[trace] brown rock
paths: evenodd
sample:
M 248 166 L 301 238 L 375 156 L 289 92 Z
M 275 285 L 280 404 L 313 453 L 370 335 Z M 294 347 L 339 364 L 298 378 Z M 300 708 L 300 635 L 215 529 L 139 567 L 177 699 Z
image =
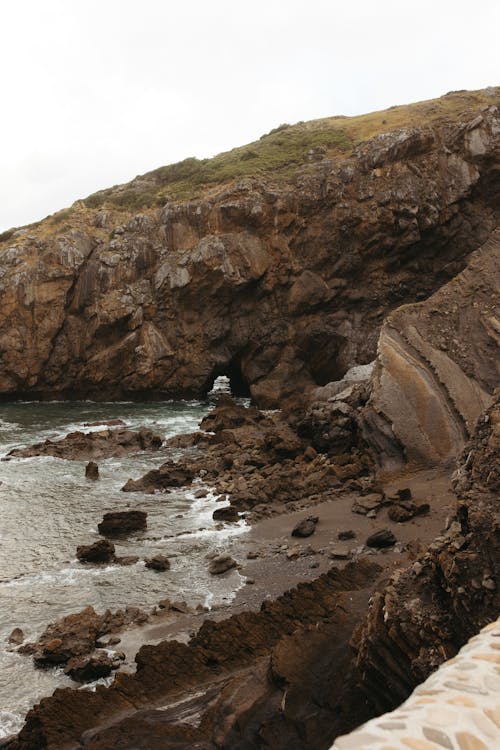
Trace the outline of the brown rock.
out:
M 98 532 L 106 536 L 115 536 L 124 535 L 136 531 L 145 529 L 147 525 L 147 513 L 139 510 L 128 510 L 126 511 L 116 511 L 105 513 L 103 519 L 98 525 Z
M 90 545 L 84 545 L 77 547 L 76 555 L 80 562 L 89 563 L 106 563 L 114 560 L 114 556 L 115 548 L 113 544 L 107 540 L 100 540 Z
M 209 573 L 212 575 L 219 575 L 237 567 L 237 562 L 228 554 L 222 554 L 216 556 L 210 561 L 209 568 Z
M 214 520 L 224 521 L 235 522 L 239 520 L 239 514 L 236 508 L 230 506 L 226 506 L 222 508 L 218 508 L 213 512 L 212 516 Z
M 90 461 L 85 468 L 85 477 L 92 480 L 96 480 L 99 479 L 99 468 L 97 463 Z
M 145 567 L 158 571 L 165 571 L 170 569 L 170 562 L 169 558 L 165 555 L 157 555 L 150 558 L 145 558 Z
M 8 643 L 14 645 L 19 645 L 23 643 L 24 639 L 24 633 L 22 629 L 18 628 L 14 628 L 10 634 L 8 638 Z
M 314 533 L 319 519 L 317 516 L 309 516 L 297 523 L 291 533 L 292 536 L 301 537 L 308 537 Z
M 127 429 L 106 429 L 101 431 L 88 433 L 76 432 L 70 433 L 63 439 L 55 442 L 50 440 L 25 448 L 15 449 L 7 453 L 6 460 L 13 457 L 22 458 L 47 455 L 69 460 L 83 460 L 91 458 L 106 458 L 114 456 L 122 456 L 145 450 L 158 450 L 162 444 L 162 438 L 156 435 L 152 431 L 142 428 L 137 433 Z
M 375 532 L 368 537 L 366 541 L 366 545 L 370 547 L 381 548 L 389 547 L 394 545 L 398 541 L 394 535 L 390 530 L 386 529 L 382 529 Z

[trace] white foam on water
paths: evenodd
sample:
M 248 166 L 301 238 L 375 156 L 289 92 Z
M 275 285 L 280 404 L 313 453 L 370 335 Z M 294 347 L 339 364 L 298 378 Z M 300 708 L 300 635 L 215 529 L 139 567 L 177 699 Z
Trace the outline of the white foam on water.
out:
M 0 738 L 4 738 L 19 732 L 24 724 L 24 716 L 7 710 L 0 710 Z

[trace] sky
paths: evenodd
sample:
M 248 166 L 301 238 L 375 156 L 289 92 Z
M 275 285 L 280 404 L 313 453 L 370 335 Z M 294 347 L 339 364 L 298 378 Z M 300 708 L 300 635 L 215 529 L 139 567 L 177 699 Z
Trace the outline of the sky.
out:
M 134 176 L 193 155 L 201 159 L 252 141 L 279 124 L 340 114 L 353 115 L 438 96 L 455 89 L 477 89 L 500 84 L 500 59 L 498 43 L 500 0 L 344 0 L 180 0 L 0 0 L 0 81 L 2 105 L 0 115 L 0 231 L 36 221 L 97 190 L 131 180 Z

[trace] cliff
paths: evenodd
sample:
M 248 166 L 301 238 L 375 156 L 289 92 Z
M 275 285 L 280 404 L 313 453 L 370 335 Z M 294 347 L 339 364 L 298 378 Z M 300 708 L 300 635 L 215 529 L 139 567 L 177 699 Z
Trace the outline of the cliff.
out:
M 136 178 L 132 183 L 99 193 L 31 227 L 1 235 L 0 392 L 4 398 L 96 398 L 193 397 L 205 394 L 218 374 L 229 374 L 235 393 L 251 394 L 259 406 L 275 406 L 286 398 L 340 378 L 350 366 L 373 360 L 384 316 L 400 305 L 426 298 L 464 268 L 468 254 L 486 240 L 498 223 L 499 88 L 476 92 L 455 92 L 437 100 L 357 118 L 337 118 L 279 128 L 252 145 L 204 162 L 191 160 Z

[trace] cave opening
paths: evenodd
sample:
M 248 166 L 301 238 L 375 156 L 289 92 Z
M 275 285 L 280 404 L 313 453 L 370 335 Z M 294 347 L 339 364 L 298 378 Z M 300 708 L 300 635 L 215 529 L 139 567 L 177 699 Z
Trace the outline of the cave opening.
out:
M 251 396 L 249 384 L 242 373 L 241 364 L 239 357 L 234 357 L 229 363 L 216 367 L 209 378 L 206 390 L 206 394 L 211 393 L 215 395 L 225 393 L 229 393 L 232 397 L 250 398 Z

